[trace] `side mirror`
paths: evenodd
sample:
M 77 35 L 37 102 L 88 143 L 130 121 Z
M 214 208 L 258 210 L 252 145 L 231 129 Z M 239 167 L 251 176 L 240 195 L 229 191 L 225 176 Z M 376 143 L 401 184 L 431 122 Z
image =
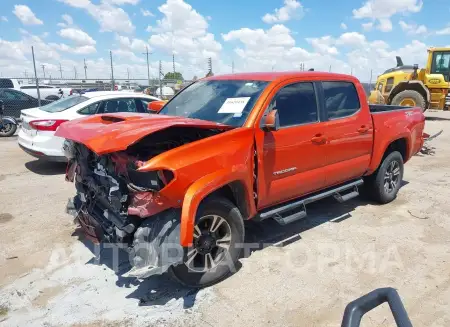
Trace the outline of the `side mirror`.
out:
M 272 109 L 274 110 L 270 111 L 268 115 L 264 117 L 263 129 L 267 130 L 268 131 L 277 131 L 279 128 L 279 117 L 277 109 Z
M 1 99 L 0 101 L 0 115 L 1 117 L 4 113 L 4 103 Z
M 166 101 L 153 101 L 148 104 L 148 109 L 151 113 L 155 113 L 155 114 L 160 112 L 166 103 Z

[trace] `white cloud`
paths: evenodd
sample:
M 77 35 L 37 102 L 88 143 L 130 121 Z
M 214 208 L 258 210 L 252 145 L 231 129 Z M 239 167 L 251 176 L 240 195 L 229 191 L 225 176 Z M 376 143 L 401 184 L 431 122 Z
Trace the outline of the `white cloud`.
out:
M 56 43 L 49 43 L 49 47 L 50 46 L 56 50 L 57 50 L 74 54 L 89 54 L 96 53 L 96 48 L 92 45 L 87 45 L 72 47 L 63 43 L 58 44 Z
M 379 24 L 376 28 L 381 31 L 384 32 L 388 32 L 392 31 L 393 27 L 391 20 L 387 18 L 380 18 L 379 20 Z
M 290 20 L 297 17 L 301 17 L 303 14 L 303 5 L 299 1 L 295 0 L 284 0 L 284 6 L 278 9 L 275 9 L 275 12 L 272 14 L 267 13 L 261 18 L 265 23 L 272 24 L 289 21 Z
M 24 5 L 16 5 L 14 6 L 14 10 L 13 12 L 24 25 L 42 25 L 43 21 L 37 18 L 30 8 L 28 6 Z
M 325 37 L 317 38 L 307 38 L 306 40 L 312 45 L 313 49 L 319 53 L 323 54 L 336 55 L 339 53 L 337 48 L 331 45 L 334 45 L 335 41 L 331 36 L 323 36 Z
M 363 6 L 358 9 L 353 9 L 353 14 L 354 18 L 360 19 L 365 18 L 377 19 L 384 18 L 389 18 L 398 13 L 416 13 L 420 11 L 423 5 L 423 0 L 398 0 L 394 1 L 386 0 L 367 0 Z
M 208 32 L 208 24 L 206 18 L 199 13 L 188 4 L 182 0 L 168 0 L 157 9 L 164 15 L 163 19 L 156 22 L 156 27 L 149 27 L 147 30 L 153 33 L 148 40 L 149 44 L 153 47 L 163 51 L 168 54 L 176 54 L 176 61 L 188 67 L 195 74 L 203 73 L 203 77 L 206 73 L 206 59 L 210 57 L 216 62 L 219 62 L 219 55 L 222 49 L 221 44 L 215 40 L 214 35 Z
M 424 34 L 427 33 L 428 30 L 427 30 L 426 26 L 422 25 L 419 26 L 415 24 L 409 24 L 401 20 L 399 23 L 399 24 L 403 31 L 407 33 L 407 34 L 414 35 Z
M 62 37 L 68 39 L 72 41 L 79 46 L 84 46 L 88 45 L 92 46 L 96 44 L 96 41 L 88 34 L 80 29 L 74 28 L 64 28 L 66 29 L 62 29 L 57 33 Z
M 103 2 L 108 3 L 115 5 L 122 5 L 127 4 L 134 5 L 138 4 L 140 0 L 103 0 Z
M 348 29 L 347 25 L 345 23 L 341 23 L 340 25 L 341 29 L 346 30 Z
M 348 33 L 344 33 L 337 39 L 336 44 L 338 45 L 353 46 L 357 47 L 359 46 L 363 46 L 366 42 L 366 37 L 362 34 L 355 32 L 346 32 Z
M 148 10 L 146 10 L 142 8 L 141 9 L 141 14 L 146 17 L 150 16 L 154 16 L 155 15 Z
M 140 39 L 132 38 L 131 39 L 128 37 L 124 36 L 116 35 L 116 38 L 119 42 L 121 50 L 122 49 L 123 49 L 136 52 L 144 52 L 146 48 L 147 47 L 148 47 L 150 51 L 151 49 L 148 44 L 148 43 Z
M 448 27 L 447 27 L 443 29 L 437 31 L 436 34 L 439 35 L 450 35 L 450 26 Z
M 8 22 L 8 18 L 5 16 L 1 16 L 0 19 L 2 22 Z
M 100 25 L 102 31 L 111 32 L 128 33 L 132 33 L 135 29 L 135 27 L 132 23 L 127 13 L 121 8 L 115 6 L 113 1 L 106 2 L 104 1 L 97 5 L 92 3 L 90 0 L 58 0 L 76 8 L 80 8 L 86 10 L 93 18 L 97 20 Z
M 363 23 L 362 26 L 364 31 L 371 31 L 373 27 L 374 23 L 373 25 L 373 22 L 368 22 L 370 23 Z
M 65 15 L 62 15 L 62 19 L 68 24 L 66 25 L 71 25 L 73 24 L 73 20 L 71 16 L 67 14 L 63 14 Z
M 353 17 L 357 19 L 370 19 L 373 21 L 378 21 L 377 29 L 383 32 L 387 32 L 392 31 L 392 26 L 391 17 L 397 14 L 418 13 L 422 8 L 423 4 L 423 0 L 398 0 L 394 1 L 388 0 L 367 0 L 362 7 L 353 10 Z

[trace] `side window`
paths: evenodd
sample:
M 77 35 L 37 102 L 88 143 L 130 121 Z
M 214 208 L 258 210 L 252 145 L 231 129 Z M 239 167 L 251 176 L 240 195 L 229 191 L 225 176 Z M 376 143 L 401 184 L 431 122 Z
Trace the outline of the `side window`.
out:
M 384 83 L 382 82 L 380 82 L 377 87 L 377 90 L 382 93 L 383 91 Z
M 116 99 L 112 100 L 109 100 L 105 101 L 104 113 L 108 113 L 127 112 L 137 112 L 136 104 L 134 100 L 135 99 Z
M 394 83 L 394 79 L 395 78 L 391 77 L 387 79 L 386 83 L 385 92 L 390 92 L 392 90 Z
M 143 108 L 145 112 L 148 112 L 148 105 L 149 103 L 154 101 L 155 100 L 147 99 L 141 99 L 143 98 L 137 100 L 140 101 L 142 104 Z
M 275 96 L 270 104 L 269 108 L 274 108 L 278 110 L 280 122 L 280 127 L 285 127 L 316 122 L 318 121 L 318 108 L 313 83 L 303 82 L 289 85 L 282 88 Z
M 6 89 L 2 92 L 4 92 L 4 97 L 9 100 L 15 100 L 28 101 L 29 99 L 27 96 L 19 92 L 12 90 Z
M 433 56 L 433 60 L 431 69 L 431 73 L 434 74 L 443 74 L 446 81 L 449 81 L 450 65 L 450 52 L 435 52 Z
M 349 82 L 323 82 L 325 108 L 328 114 L 328 119 L 336 119 L 353 115 L 355 113 L 359 110 L 360 104 L 358 94 L 355 87 L 353 83 Z
M 11 79 L 8 79 L 0 78 L 0 88 L 14 88 L 14 85 Z
M 96 114 L 100 106 L 101 102 L 96 102 L 98 103 L 94 103 L 78 111 L 79 114 L 87 115 L 91 115 Z

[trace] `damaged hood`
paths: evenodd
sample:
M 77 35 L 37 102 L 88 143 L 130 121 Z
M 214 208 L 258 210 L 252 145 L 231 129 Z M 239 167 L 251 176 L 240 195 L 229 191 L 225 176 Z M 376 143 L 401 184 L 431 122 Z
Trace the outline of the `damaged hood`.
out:
M 54 135 L 75 141 L 83 144 L 93 151 L 100 155 L 113 152 L 122 151 L 132 144 L 140 140 L 148 135 L 167 128 L 175 126 L 228 130 L 234 127 L 207 121 L 180 117 L 152 114 L 117 113 L 118 114 L 109 114 L 95 115 L 74 120 L 63 123 L 58 129 Z

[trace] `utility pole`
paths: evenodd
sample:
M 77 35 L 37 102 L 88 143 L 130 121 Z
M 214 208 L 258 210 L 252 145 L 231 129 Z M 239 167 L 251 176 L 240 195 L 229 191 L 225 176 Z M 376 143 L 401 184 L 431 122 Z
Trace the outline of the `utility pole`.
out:
M 173 61 L 173 66 L 174 80 L 175 78 L 175 71 L 176 73 L 175 66 L 175 57 L 173 53 L 173 59 L 172 57 Z
M 110 49 L 110 55 L 111 71 L 111 77 L 112 87 L 112 91 L 116 90 L 115 89 L 115 84 L 113 70 L 113 63 L 112 56 L 112 52 Z
M 372 89 L 372 78 L 373 70 L 371 69 L 370 73 L 369 88 L 370 92 Z
M 40 93 L 39 87 L 39 84 L 37 74 L 35 60 L 34 52 L 34 48 L 33 46 L 31 47 L 32 51 L 32 56 L 34 69 L 35 77 L 36 86 L 37 90 L 38 100 L 38 105 L 40 108 L 41 104 Z
M 74 67 L 74 79 L 77 79 L 77 70 L 75 66 Z
M 26 78 L 28 78 L 28 74 L 26 69 L 24 72 L 25 79 Z
M 85 78 L 87 81 L 87 68 L 86 61 L 84 58 L 84 64 Z
M 148 77 L 148 83 L 150 87 L 150 76 L 149 61 L 149 54 L 150 54 L 148 50 L 148 46 L 146 46 L 146 52 L 142 54 L 145 54 L 146 56 L 147 63 Z
M 162 69 L 162 62 L 160 59 L 159 64 L 159 82 L 160 96 L 162 99 L 162 78 L 160 77 L 164 77 L 164 75 Z
M 353 76 L 353 68 L 351 66 L 351 76 Z
M 42 70 L 43 68 L 43 72 L 44 80 L 46 78 L 45 73 L 45 64 L 41 64 Z
M 59 63 L 59 67 L 60 75 L 61 79 L 63 79 L 63 73 L 61 72 L 63 72 L 62 68 L 61 63 Z
M 331 72 L 331 64 L 329 67 L 329 72 Z
M 210 56 L 208 59 L 208 72 L 207 76 L 213 76 L 212 67 L 212 59 Z
M 234 73 L 234 61 L 232 61 L 232 67 L 231 65 L 232 70 L 233 75 Z
M 127 68 L 127 77 L 129 83 L 130 77 L 129 68 Z

